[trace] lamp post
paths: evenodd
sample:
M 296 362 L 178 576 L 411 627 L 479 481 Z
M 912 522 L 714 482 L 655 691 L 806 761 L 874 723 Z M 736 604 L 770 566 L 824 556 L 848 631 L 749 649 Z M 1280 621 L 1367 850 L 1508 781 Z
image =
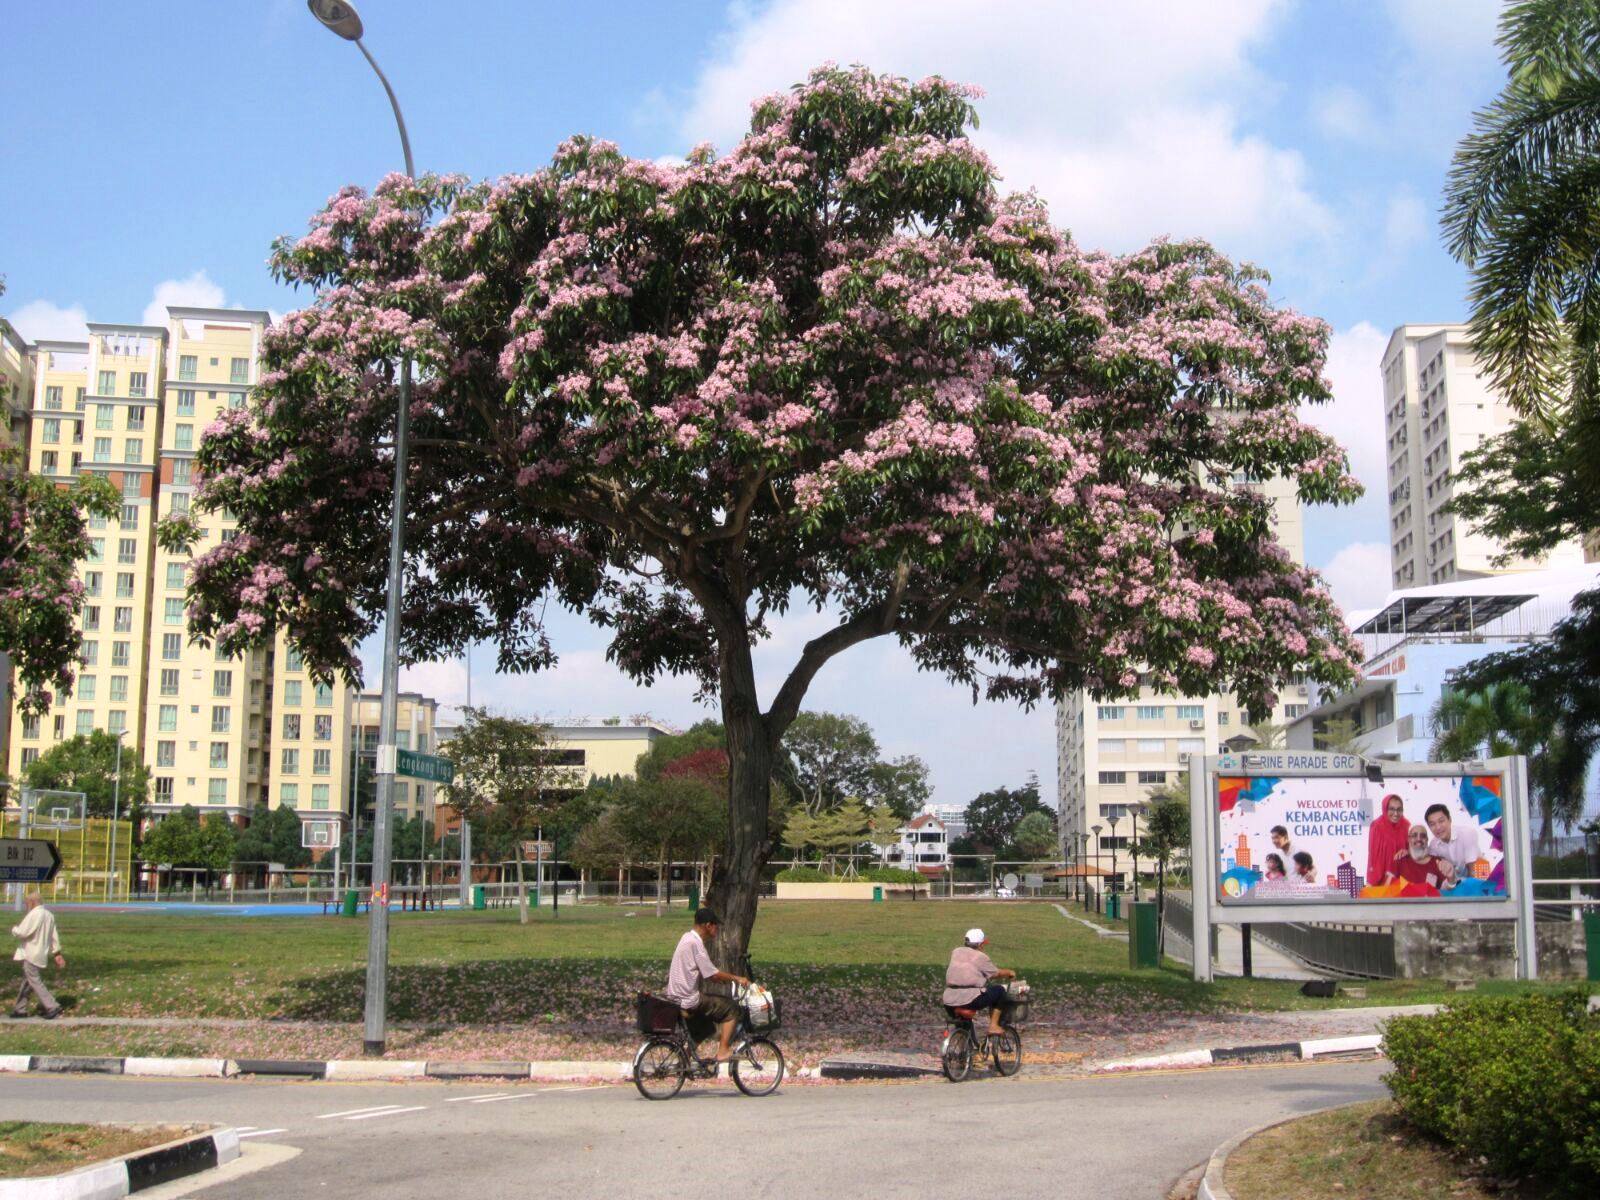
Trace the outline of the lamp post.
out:
M 120 796 L 121 762 L 123 742 L 128 730 L 124 729 L 115 734 L 117 738 L 114 782 L 113 821 L 110 832 L 109 857 L 108 901 L 114 901 L 114 884 L 116 872 L 116 853 L 117 827 L 120 811 Z
M 1147 810 L 1147 804 L 1139 802 L 1128 806 L 1133 821 L 1130 849 L 1133 861 L 1132 871 L 1133 877 L 1133 898 L 1136 903 L 1139 899 L 1138 857 L 1137 853 L 1138 841 L 1138 817 Z
M 1088 906 L 1088 891 L 1086 873 L 1087 868 L 1089 836 L 1088 832 L 1081 832 L 1077 835 L 1078 847 L 1077 863 L 1078 867 L 1078 897 L 1086 910 Z
M 1117 848 L 1115 842 L 1117 822 L 1125 815 L 1125 808 L 1120 805 L 1113 805 L 1107 807 L 1104 811 L 1110 827 L 1112 841 L 1110 849 L 1112 885 L 1116 891 L 1120 891 L 1120 876 L 1117 861 Z
M 407 454 L 412 358 L 405 352 L 401 357 L 394 449 L 395 463 L 382 672 L 379 743 L 376 766 L 376 808 L 373 828 L 372 881 L 373 894 L 369 909 L 369 941 L 366 980 L 363 1046 L 366 1055 L 382 1055 L 386 1036 L 386 973 L 388 953 L 388 888 L 390 871 L 394 789 L 397 760 L 396 745 L 399 628 L 403 581 Z M 308 0 L 308 7 L 319 22 L 342 39 L 354 42 L 382 83 L 396 119 L 408 178 L 416 177 L 409 140 L 399 103 L 387 78 L 361 40 L 364 28 L 357 10 L 345 0 Z
M 1099 912 L 1101 908 L 1101 892 L 1099 868 L 1100 850 L 1100 834 L 1103 827 L 1097 824 L 1090 827 L 1093 837 L 1094 855 L 1097 883 L 1095 890 L 1095 911 Z

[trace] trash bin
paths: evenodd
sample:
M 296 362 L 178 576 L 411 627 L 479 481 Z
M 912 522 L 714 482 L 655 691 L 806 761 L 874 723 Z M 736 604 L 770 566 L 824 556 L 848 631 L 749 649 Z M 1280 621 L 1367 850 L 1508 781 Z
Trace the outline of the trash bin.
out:
M 700 901 L 700 893 L 698 883 L 690 886 L 688 894 L 688 906 L 691 912 L 695 911 L 699 907 Z
M 348 889 L 344 895 L 340 914 L 347 917 L 354 917 L 358 915 L 359 895 L 356 889 Z
M 884 890 L 882 885 L 873 885 L 872 902 L 882 902 L 884 899 Z
M 1587 979 L 1592 982 L 1600 980 L 1600 913 L 1586 912 L 1583 918 L 1587 965 Z
M 1113 891 L 1107 895 L 1105 903 L 1105 915 L 1112 920 L 1121 919 L 1122 898 L 1120 893 Z
M 1129 964 L 1132 969 L 1155 968 L 1159 965 L 1157 904 L 1147 901 L 1138 901 L 1129 905 Z
M 486 903 L 486 892 L 483 885 L 473 885 L 471 888 L 471 906 L 473 910 L 485 910 L 487 906 Z

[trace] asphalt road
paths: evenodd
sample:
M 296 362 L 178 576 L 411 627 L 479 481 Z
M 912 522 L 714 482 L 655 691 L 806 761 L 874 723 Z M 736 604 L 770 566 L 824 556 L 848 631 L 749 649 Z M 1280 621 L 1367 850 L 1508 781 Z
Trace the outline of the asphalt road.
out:
M 0 1075 L 0 1119 L 229 1123 L 245 1131 L 246 1168 L 203 1188 L 186 1182 L 161 1190 L 164 1196 L 192 1194 L 229 1200 L 281 1200 L 286 1196 L 524 1198 L 531 1194 L 655 1198 L 697 1195 L 972 1199 L 987 1195 L 1153 1200 L 1234 1132 L 1281 1117 L 1381 1095 L 1382 1062 L 1285 1065 L 1077 1079 L 1018 1078 L 836 1086 L 790 1085 L 768 1098 L 744 1098 L 727 1083 L 690 1085 L 672 1102 L 647 1103 L 630 1086 L 416 1082 L 379 1084 L 237 1080 L 166 1080 L 92 1076 Z

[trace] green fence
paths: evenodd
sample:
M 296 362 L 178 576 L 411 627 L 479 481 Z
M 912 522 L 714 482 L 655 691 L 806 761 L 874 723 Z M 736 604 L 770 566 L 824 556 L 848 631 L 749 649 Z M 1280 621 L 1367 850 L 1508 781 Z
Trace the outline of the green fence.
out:
M 132 822 L 92 818 L 63 827 L 31 825 L 24 831 L 17 816 L 9 815 L 0 820 L 0 836 L 33 838 L 54 843 L 63 863 L 54 880 L 41 886 L 47 901 L 107 900 L 126 897 L 131 886 Z M 115 864 L 111 861 L 114 825 L 115 829 Z

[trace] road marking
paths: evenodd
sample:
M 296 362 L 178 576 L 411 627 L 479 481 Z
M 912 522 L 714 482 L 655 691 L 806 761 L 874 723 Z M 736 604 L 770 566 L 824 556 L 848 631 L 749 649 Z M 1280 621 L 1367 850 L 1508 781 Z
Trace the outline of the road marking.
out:
M 450 1103 L 455 1102 L 480 1101 L 496 1098 L 508 1095 L 507 1093 L 490 1093 L 474 1096 L 462 1096 L 446 1098 L 444 1102 Z
M 242 1140 L 246 1138 L 251 1138 L 286 1132 L 286 1127 L 262 1129 L 252 1129 L 248 1132 L 242 1132 L 238 1133 L 238 1137 Z
M 350 1110 L 343 1110 L 334 1113 L 318 1115 L 316 1119 L 331 1119 L 343 1117 L 349 1117 L 357 1114 L 374 1113 L 398 1108 L 398 1105 L 385 1105 L 381 1106 L 372 1106 Z
M 600 1084 L 602 1085 L 574 1085 L 542 1089 L 542 1091 L 551 1092 L 582 1091 L 599 1089 L 608 1087 L 612 1085 Z
M 425 1110 L 428 1106 L 411 1106 L 413 1107 L 396 1108 L 350 1116 L 345 1119 L 355 1121 L 399 1115 L 406 1113 Z
M 472 1102 L 479 1104 L 525 1099 L 535 1097 L 541 1093 L 537 1091 L 530 1091 L 517 1094 L 504 1094 L 479 1098 Z
M 248 1126 L 239 1126 L 234 1127 L 236 1133 L 242 1134 L 248 1131 L 256 1129 L 258 1127 Z

